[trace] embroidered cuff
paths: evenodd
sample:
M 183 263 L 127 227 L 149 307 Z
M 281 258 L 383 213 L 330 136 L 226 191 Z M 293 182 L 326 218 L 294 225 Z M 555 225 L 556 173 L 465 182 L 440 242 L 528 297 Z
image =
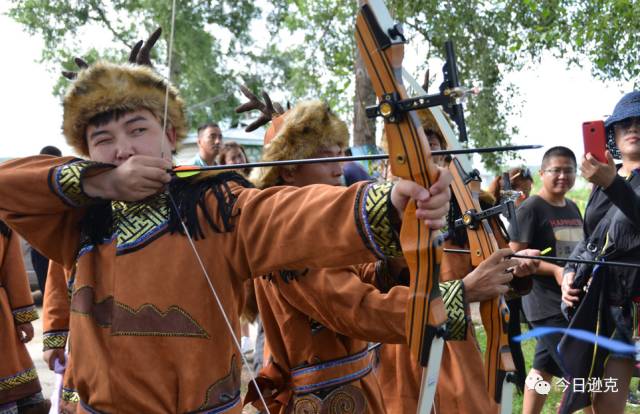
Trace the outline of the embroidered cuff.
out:
M 12 310 L 12 313 L 16 324 L 22 324 L 34 321 L 38 319 L 38 314 L 34 304 L 29 306 L 23 307 Z
M 373 183 L 362 187 L 362 188 L 356 200 L 356 219 L 361 236 L 368 247 L 378 258 L 391 257 L 400 257 L 402 253 L 398 232 L 393 225 L 395 211 L 391 203 L 391 199 L 390 195 L 393 184 L 389 183 Z
M 16 387 L 26 384 L 35 380 L 36 382 L 38 379 L 37 372 L 35 368 L 30 368 L 7 377 L 0 378 L 0 392 L 5 391 L 10 391 Z
M 68 336 L 68 330 L 62 331 L 53 331 L 47 332 L 43 334 L 43 352 L 51 349 L 63 349 L 65 348 Z
M 82 185 L 82 180 L 88 171 L 99 169 L 109 169 L 114 167 L 111 165 L 81 160 L 76 160 L 71 162 L 57 167 L 51 170 L 50 177 L 50 184 L 55 193 L 67 204 L 73 207 L 79 207 L 94 204 L 103 200 L 90 197 L 84 191 Z
M 447 313 L 448 318 L 447 323 L 447 340 L 465 340 L 466 336 L 468 320 L 466 312 L 464 297 L 464 286 L 461 280 L 456 280 L 440 283 L 439 285 Z
M 73 403 L 78 403 L 81 401 L 80 400 L 78 392 L 72 389 L 68 388 L 62 388 L 61 395 L 61 400 L 66 402 Z

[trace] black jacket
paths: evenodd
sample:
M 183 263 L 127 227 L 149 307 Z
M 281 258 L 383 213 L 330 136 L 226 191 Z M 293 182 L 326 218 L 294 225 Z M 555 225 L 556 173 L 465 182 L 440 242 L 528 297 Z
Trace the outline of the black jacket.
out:
M 585 237 L 576 247 L 570 258 L 608 261 L 637 262 L 640 257 L 640 172 L 636 170 L 627 180 L 618 175 L 607 189 L 596 187 L 590 196 L 584 221 Z M 601 271 L 607 274 L 606 295 L 610 304 L 621 306 L 632 298 L 640 295 L 640 270 L 632 268 L 612 267 L 603 267 Z M 570 263 L 565 266 L 565 272 L 576 272 L 574 287 L 582 288 L 590 278 L 594 266 Z
M 640 254 L 640 171 L 636 171 L 627 179 L 617 176 L 612 184 L 606 189 L 596 187 L 590 196 L 585 215 L 585 238 L 573 251 L 571 258 L 608 261 L 639 262 Z M 575 272 L 574 287 L 582 289 L 587 285 L 581 301 L 570 321 L 569 328 L 587 330 L 606 337 L 611 337 L 616 332 L 615 337 L 631 343 L 634 317 L 632 299 L 640 295 L 640 269 L 605 266 L 597 266 L 571 263 L 565 266 L 565 272 Z M 565 335 L 559 345 L 564 370 L 573 378 L 596 378 L 602 376 L 605 362 L 608 352 L 604 349 Z M 574 392 L 570 386 L 566 391 L 558 413 L 568 414 L 590 405 L 590 394 Z

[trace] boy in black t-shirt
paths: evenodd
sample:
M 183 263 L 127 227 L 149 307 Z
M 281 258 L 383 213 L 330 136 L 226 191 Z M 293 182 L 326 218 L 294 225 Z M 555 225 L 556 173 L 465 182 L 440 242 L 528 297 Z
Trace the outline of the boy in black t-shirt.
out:
M 543 250 L 551 247 L 550 255 L 564 257 L 568 257 L 577 243 L 582 240 L 583 234 L 581 213 L 575 203 L 564 196 L 574 186 L 577 165 L 574 153 L 569 148 L 558 146 L 548 150 L 543 157 L 540 175 L 543 185 L 539 192 L 522 203 L 516 212 L 520 231 L 519 240 L 510 242 L 510 247 L 515 251 L 527 248 Z M 561 288 L 563 267 L 547 262 L 541 262 L 537 274 L 533 276 L 533 286 L 531 292 L 522 299 L 524 314 L 533 327 L 542 326 L 567 327 L 568 323 L 561 313 Z M 549 382 L 553 376 L 564 377 L 557 349 L 561 335 L 550 335 L 537 340 L 534 360 L 528 378 L 541 378 Z M 537 393 L 528 380 L 524 392 L 523 413 L 541 413 L 547 395 Z

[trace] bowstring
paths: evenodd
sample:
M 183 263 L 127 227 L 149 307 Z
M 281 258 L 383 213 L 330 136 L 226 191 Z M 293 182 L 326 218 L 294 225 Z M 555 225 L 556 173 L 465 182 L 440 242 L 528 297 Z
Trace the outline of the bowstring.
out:
M 212 282 L 211 278 L 197 249 L 194 241 L 187 227 L 180 214 L 177 204 L 170 191 L 167 191 L 168 196 L 171 206 L 174 211 L 187 238 L 211 292 L 222 315 L 228 330 L 244 364 L 249 372 L 250 380 L 253 384 L 257 392 L 267 414 L 270 414 L 266 401 L 257 383 L 255 372 L 242 351 L 241 343 L 235 333 L 231 322 L 225 310 L 221 300 Z M 165 148 L 165 140 L 168 117 L 168 110 L 169 90 L 171 79 L 171 69 L 173 49 L 175 22 L 176 4 L 176 0 L 172 0 L 171 21 L 167 63 L 168 67 L 167 81 L 164 105 L 164 110 L 163 125 L 161 143 L 161 156 L 164 160 Z

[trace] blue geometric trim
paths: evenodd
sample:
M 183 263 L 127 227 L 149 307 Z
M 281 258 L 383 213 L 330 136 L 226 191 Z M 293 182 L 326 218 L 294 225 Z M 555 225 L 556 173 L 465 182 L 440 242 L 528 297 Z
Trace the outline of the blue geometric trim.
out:
M 333 367 L 347 364 L 367 357 L 369 353 L 369 349 L 364 349 L 364 350 L 356 354 L 351 355 L 346 357 L 307 367 L 298 368 L 291 371 L 291 377 L 294 378 L 298 376 L 312 372 L 316 372 L 322 370 Z
M 28 323 L 34 321 L 38 319 L 38 314 L 35 305 L 31 305 L 23 307 L 14 309 L 13 308 L 12 313 L 16 324 L 21 324 Z
M 293 393 L 306 393 L 345 383 L 351 382 L 361 378 L 369 374 L 373 367 L 373 362 L 371 359 L 364 368 L 352 373 L 341 377 L 335 378 L 312 384 L 300 386 L 293 386 Z M 291 371 L 291 378 L 299 377 L 298 376 L 323 370 L 325 369 L 352 363 L 369 357 L 369 349 L 365 349 L 359 353 L 343 358 L 319 364 L 309 367 L 295 369 Z
M 293 390 L 296 393 L 306 393 L 311 392 L 328 387 L 350 382 L 354 381 L 367 375 L 370 373 L 373 367 L 371 361 L 366 367 L 360 370 L 348 375 L 342 377 L 336 378 L 313 384 L 302 386 L 294 387 Z
M 102 201 L 100 199 L 89 197 L 84 191 L 82 184 L 82 178 L 88 169 L 111 167 L 115 166 L 96 162 L 76 159 L 66 164 L 54 168 L 50 173 L 50 185 L 53 190 L 62 200 L 66 204 L 73 207 L 79 207 Z

